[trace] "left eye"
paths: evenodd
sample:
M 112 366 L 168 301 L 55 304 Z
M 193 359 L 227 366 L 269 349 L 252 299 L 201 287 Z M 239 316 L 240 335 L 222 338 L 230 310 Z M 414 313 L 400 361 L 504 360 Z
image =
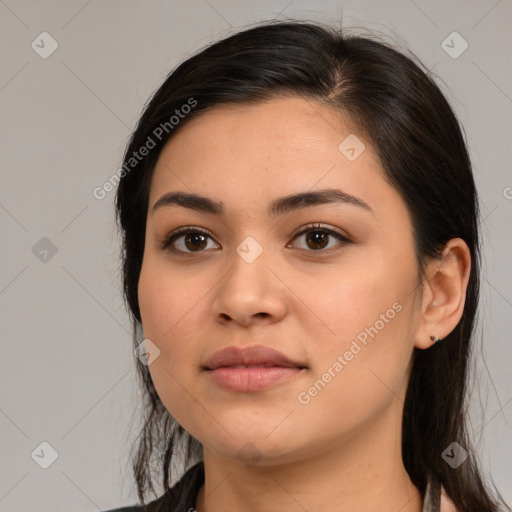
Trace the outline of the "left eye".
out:
M 334 238 L 338 241 L 338 245 L 342 245 L 350 242 L 350 240 L 339 233 L 327 228 L 320 226 L 313 226 L 305 229 L 296 235 L 293 240 L 297 240 L 305 236 L 304 240 L 306 245 L 303 245 L 299 248 L 307 250 L 309 249 L 315 252 L 320 252 L 327 248 L 331 248 L 330 239 Z

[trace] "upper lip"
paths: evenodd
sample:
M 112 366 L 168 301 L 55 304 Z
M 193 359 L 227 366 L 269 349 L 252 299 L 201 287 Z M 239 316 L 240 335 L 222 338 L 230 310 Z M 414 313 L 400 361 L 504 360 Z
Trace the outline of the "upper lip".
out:
M 220 367 L 239 366 L 268 366 L 291 367 L 305 368 L 305 365 L 292 360 L 276 350 L 262 345 L 254 345 L 242 347 L 233 346 L 222 349 L 214 353 L 206 362 L 204 366 L 205 370 L 213 370 Z

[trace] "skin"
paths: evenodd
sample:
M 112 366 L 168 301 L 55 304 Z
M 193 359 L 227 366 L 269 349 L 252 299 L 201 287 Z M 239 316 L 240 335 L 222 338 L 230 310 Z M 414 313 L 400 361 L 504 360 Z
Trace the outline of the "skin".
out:
M 369 140 L 357 135 L 367 148 L 352 162 L 337 147 L 353 130 L 329 107 L 299 98 L 279 98 L 254 105 L 222 106 L 189 121 L 167 144 L 159 157 L 151 183 L 144 255 L 138 290 L 144 333 L 161 352 L 148 368 L 161 400 L 175 419 L 203 445 L 206 478 L 195 507 L 199 511 L 376 511 L 419 512 L 422 506 L 421 495 L 408 477 L 401 459 L 401 422 L 413 348 L 429 349 L 432 335 L 444 338 L 461 318 L 470 266 L 469 249 L 460 238 L 448 242 L 442 259 L 428 262 L 422 287 L 419 282 L 411 218 L 402 197 L 389 185 Z M 201 368 L 208 357 L 223 347 L 264 344 L 307 366 L 297 377 L 262 391 L 246 393 L 221 390 Z M 364 200 L 372 211 L 349 204 L 326 204 L 311 206 L 275 217 L 267 215 L 267 204 L 279 196 L 334 187 Z M 306 404 L 298 402 L 298 394 L 308 390 L 350 347 L 353 340 L 397 303 L 402 307 L 355 356 Z M 222 202 L 226 213 L 222 217 L 174 205 L 151 211 L 158 198 L 171 191 L 201 194 Z M 168 234 L 182 226 L 196 226 L 209 231 L 208 245 L 199 253 L 181 237 L 175 243 L 176 252 L 159 246 Z M 305 225 L 317 222 L 346 236 L 353 243 L 342 243 L 330 235 L 327 247 L 319 251 L 306 234 L 293 238 Z M 264 249 L 254 262 L 248 264 L 235 249 L 249 235 Z M 249 442 L 259 458 L 256 464 L 248 464 L 237 454 Z

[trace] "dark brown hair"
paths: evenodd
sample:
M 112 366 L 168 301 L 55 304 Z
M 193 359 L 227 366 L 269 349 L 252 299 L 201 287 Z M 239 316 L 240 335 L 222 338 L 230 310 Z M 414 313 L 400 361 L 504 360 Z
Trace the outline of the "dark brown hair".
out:
M 272 98 L 297 96 L 323 103 L 341 113 L 376 150 L 387 178 L 406 203 L 413 220 L 419 275 L 427 258 L 438 257 L 444 245 L 452 238 L 461 237 L 467 244 L 471 254 L 472 264 L 463 316 L 454 330 L 440 343 L 427 350 L 414 349 L 412 370 L 404 406 L 402 453 L 405 468 L 423 496 L 430 480 L 434 507 L 437 512 L 441 483 L 460 512 L 497 511 L 498 504 L 482 478 L 466 429 L 466 395 L 467 371 L 479 292 L 479 258 L 478 203 L 470 160 L 461 128 L 450 106 L 428 71 L 419 63 L 389 45 L 367 37 L 345 35 L 339 30 L 315 23 L 291 20 L 266 22 L 232 35 L 201 50 L 172 71 L 147 104 L 127 147 L 116 199 L 117 214 L 123 238 L 122 267 L 123 291 L 134 326 L 134 344 L 138 345 L 141 323 L 137 287 L 142 263 L 151 176 L 162 146 L 192 118 L 222 104 L 250 104 Z M 188 456 L 201 457 L 201 446 L 172 417 L 163 405 L 156 391 L 147 367 L 136 360 L 145 398 L 145 417 L 133 465 L 139 498 L 144 503 L 147 491 L 154 491 L 151 460 L 156 456 L 165 490 L 169 489 L 171 460 L 178 441 L 184 440 Z M 459 443 L 469 454 L 468 459 L 454 470 L 440 455 L 453 442 Z M 143 146 L 152 147 L 143 158 L 133 158 Z

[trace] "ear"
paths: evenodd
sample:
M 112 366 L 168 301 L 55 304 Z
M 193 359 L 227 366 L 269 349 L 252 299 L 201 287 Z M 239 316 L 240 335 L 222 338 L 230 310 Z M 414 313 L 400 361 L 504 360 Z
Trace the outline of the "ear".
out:
M 455 328 L 461 319 L 464 307 L 471 266 L 471 258 L 469 249 L 466 243 L 460 238 L 453 238 L 445 246 L 440 259 L 432 259 L 426 266 L 421 305 L 420 320 L 416 334 L 415 347 L 426 350 L 436 342 L 430 336 L 435 336 L 441 340 L 450 334 Z

